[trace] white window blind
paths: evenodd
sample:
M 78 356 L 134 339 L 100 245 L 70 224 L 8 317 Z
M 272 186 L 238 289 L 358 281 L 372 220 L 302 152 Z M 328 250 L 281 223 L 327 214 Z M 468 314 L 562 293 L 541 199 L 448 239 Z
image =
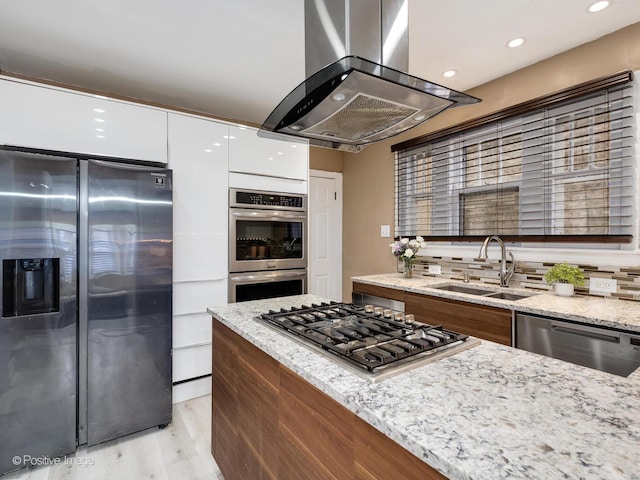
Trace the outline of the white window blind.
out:
M 633 88 L 628 82 L 489 123 L 397 151 L 395 172 L 396 234 L 400 236 L 420 235 L 442 240 L 471 239 L 496 234 L 513 241 L 552 242 L 600 242 L 623 243 L 631 241 L 633 232 L 634 178 L 634 148 L 635 136 Z

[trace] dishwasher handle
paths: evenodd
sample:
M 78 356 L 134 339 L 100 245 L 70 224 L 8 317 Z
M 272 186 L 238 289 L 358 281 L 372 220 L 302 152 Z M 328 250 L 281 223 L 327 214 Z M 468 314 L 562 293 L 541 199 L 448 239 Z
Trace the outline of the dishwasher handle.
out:
M 620 334 L 615 332 L 607 333 L 603 333 L 602 329 L 597 329 L 579 325 L 566 326 L 569 324 L 551 321 L 551 329 L 556 332 L 577 335 L 608 342 L 616 343 L 620 343 Z

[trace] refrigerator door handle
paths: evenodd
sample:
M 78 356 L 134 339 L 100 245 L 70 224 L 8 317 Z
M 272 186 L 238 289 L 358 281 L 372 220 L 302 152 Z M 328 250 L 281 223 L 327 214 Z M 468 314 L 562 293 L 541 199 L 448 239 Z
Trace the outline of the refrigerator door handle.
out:
M 88 334 L 88 266 L 87 262 L 78 265 L 78 357 L 78 413 L 77 428 L 78 444 L 83 445 L 87 443 L 88 409 L 88 369 L 87 365 L 88 353 L 88 346 L 87 342 Z M 79 252 L 79 258 L 88 259 L 88 162 L 79 162 L 79 173 L 80 177 L 79 192 L 79 206 L 78 210 L 79 216 L 78 224 Z

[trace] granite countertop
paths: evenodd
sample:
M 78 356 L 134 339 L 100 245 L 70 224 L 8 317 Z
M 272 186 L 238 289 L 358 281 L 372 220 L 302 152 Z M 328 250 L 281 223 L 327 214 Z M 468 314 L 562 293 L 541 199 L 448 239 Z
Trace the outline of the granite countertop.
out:
M 508 309 L 520 312 L 537 314 L 636 332 L 640 332 L 640 302 L 582 296 L 560 297 L 552 293 L 535 293 L 530 290 L 511 288 L 493 287 L 478 283 L 465 283 L 458 281 L 433 277 L 417 276 L 409 279 L 404 277 L 401 273 L 383 274 L 352 277 L 352 281 L 412 292 Z M 516 301 L 511 301 L 436 289 L 436 287 L 448 284 L 458 284 L 464 286 L 484 288 L 527 295 L 527 297 Z
M 289 368 L 449 478 L 460 480 L 483 479 L 640 479 L 640 370 L 624 378 L 486 341 L 470 349 L 374 383 L 346 369 L 335 359 L 330 359 L 255 320 L 254 317 L 269 310 L 319 303 L 325 299 L 310 295 L 288 297 L 210 307 L 209 313 L 246 339 Z

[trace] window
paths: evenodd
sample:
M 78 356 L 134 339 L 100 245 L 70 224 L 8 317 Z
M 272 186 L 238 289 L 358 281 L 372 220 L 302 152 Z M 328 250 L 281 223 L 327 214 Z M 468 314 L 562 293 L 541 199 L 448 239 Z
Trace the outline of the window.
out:
M 472 128 L 461 128 L 440 136 L 434 134 L 426 141 L 396 149 L 396 234 L 403 236 L 421 235 L 432 240 L 474 240 L 496 234 L 512 241 L 537 242 L 628 243 L 632 239 L 634 219 L 634 163 L 633 154 L 635 132 L 631 77 L 629 72 L 627 81 L 559 100 L 553 99 L 516 115 L 509 114 Z

